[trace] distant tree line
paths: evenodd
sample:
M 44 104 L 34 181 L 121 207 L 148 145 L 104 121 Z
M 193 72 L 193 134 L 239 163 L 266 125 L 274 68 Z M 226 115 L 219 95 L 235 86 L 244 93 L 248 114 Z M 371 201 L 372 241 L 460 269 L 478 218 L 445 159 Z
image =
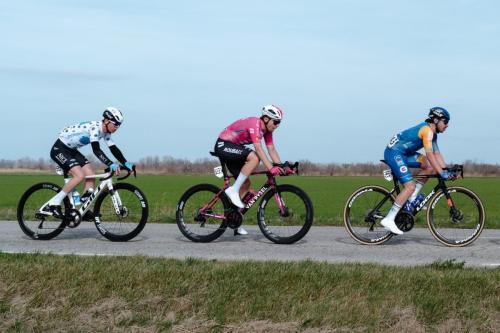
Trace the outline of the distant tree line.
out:
M 209 174 L 213 172 L 213 168 L 219 165 L 219 161 L 215 158 L 209 159 L 210 158 L 199 159 L 192 161 L 185 159 L 177 159 L 170 156 L 159 157 L 155 156 L 140 159 L 136 164 L 141 173 L 158 174 Z M 376 176 L 381 175 L 382 170 L 389 168 L 381 163 L 316 163 L 303 159 L 300 163 L 300 173 L 305 175 L 324 176 Z M 12 160 L 0 159 L 0 170 L 7 171 L 51 171 L 55 169 L 55 164 L 52 160 L 43 158 L 35 159 L 27 157 L 22 159 Z M 500 176 L 500 164 L 492 164 L 478 163 L 471 161 L 465 161 L 464 166 L 466 176 Z M 86 156 L 97 170 L 103 170 L 103 165 L 93 156 Z

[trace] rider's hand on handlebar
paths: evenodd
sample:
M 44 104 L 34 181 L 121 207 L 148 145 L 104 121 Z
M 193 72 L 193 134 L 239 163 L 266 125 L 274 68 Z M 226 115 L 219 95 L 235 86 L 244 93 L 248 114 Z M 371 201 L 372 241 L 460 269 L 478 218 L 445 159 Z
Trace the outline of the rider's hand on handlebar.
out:
M 127 161 L 127 162 L 124 163 L 125 168 L 126 168 L 130 171 L 132 171 L 135 166 L 133 163 Z
M 288 175 L 293 174 L 296 172 L 293 169 L 287 166 L 284 169 L 285 174 Z
M 273 167 L 268 171 L 274 176 L 279 175 L 281 175 L 285 174 L 285 170 L 282 168 L 278 166 L 275 166 Z
M 452 172 L 445 170 L 438 175 L 443 179 L 446 180 L 453 180 L 457 179 L 457 176 L 455 172 Z
M 119 175 L 120 171 L 120 166 L 118 164 L 114 163 L 112 163 L 109 167 L 112 173 L 117 174 L 115 175 Z

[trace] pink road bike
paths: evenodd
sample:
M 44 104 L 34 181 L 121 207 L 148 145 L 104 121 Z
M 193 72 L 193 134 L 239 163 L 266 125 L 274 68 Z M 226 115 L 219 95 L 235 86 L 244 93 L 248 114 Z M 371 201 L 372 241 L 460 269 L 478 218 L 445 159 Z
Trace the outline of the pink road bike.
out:
M 257 192 L 248 194 L 243 200 L 245 207 L 240 209 L 233 205 L 224 192 L 230 185 L 230 178 L 225 163 L 221 160 L 221 166 L 215 168 L 215 175 L 225 180 L 222 189 L 212 184 L 199 184 L 188 189 L 181 197 L 177 205 L 176 217 L 177 225 L 184 236 L 195 242 L 210 242 L 221 236 L 228 227 L 236 229 L 242 224 L 245 213 L 261 198 L 257 210 L 257 223 L 262 233 L 272 242 L 280 244 L 291 244 L 303 238 L 309 230 L 313 221 L 313 207 L 311 201 L 306 193 L 298 187 L 290 184 L 278 185 L 274 176 L 264 171 L 251 173 L 254 175 L 265 175 L 267 178 L 263 186 Z M 294 163 L 285 162 L 279 166 L 286 170 L 286 175 L 298 174 L 298 162 Z M 217 156 L 214 152 L 210 152 L 213 156 Z

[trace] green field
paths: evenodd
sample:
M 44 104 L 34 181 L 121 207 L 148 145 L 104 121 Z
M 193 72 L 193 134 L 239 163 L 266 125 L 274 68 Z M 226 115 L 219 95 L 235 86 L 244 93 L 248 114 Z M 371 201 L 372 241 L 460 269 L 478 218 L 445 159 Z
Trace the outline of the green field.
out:
M 334 265 L 307 261 L 296 263 L 222 262 L 188 259 L 184 261 L 141 257 L 87 257 L 22 254 L 0 254 L 0 332 L 273 332 L 500 332 L 500 269 L 467 269 L 461 263 L 441 262 L 425 267 L 408 268 L 353 264 Z
M 294 176 L 277 178 L 279 183 L 290 183 L 301 187 L 309 194 L 314 206 L 314 225 L 341 225 L 343 209 L 347 197 L 358 187 L 369 184 L 378 184 L 388 187 L 392 184 L 387 182 L 381 177 L 357 177 Z M 210 183 L 221 185 L 222 181 L 212 176 L 173 176 L 139 175 L 137 179 L 130 178 L 126 180 L 141 188 L 146 195 L 150 205 L 150 222 L 162 222 L 171 223 L 175 222 L 175 210 L 176 204 L 182 193 L 190 186 L 201 183 Z M 54 175 L 34 175 L 0 174 L 0 219 L 15 220 L 17 202 L 24 191 L 33 184 L 44 181 L 50 181 L 58 184 L 62 184 L 62 177 Z M 479 195 L 485 206 L 487 214 L 486 228 L 500 228 L 500 178 L 466 178 L 453 183 L 457 185 L 469 187 Z M 255 207 L 247 213 L 245 223 L 255 223 Z M 260 186 L 265 179 L 261 177 L 253 178 L 254 184 Z M 424 192 L 429 193 L 432 181 L 424 188 Z M 421 215 L 416 222 L 422 224 L 423 219 Z

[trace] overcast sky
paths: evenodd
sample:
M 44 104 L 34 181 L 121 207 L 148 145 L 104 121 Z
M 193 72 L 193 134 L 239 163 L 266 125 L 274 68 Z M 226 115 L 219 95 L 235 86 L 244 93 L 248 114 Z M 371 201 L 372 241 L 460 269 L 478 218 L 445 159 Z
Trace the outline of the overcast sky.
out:
M 317 162 L 375 162 L 382 158 L 385 145 L 394 134 L 424 120 L 429 108 L 435 105 L 446 107 L 453 116 L 448 131 L 437 140 L 446 160 L 454 162 L 470 161 L 500 163 L 500 19 L 500 3 L 493 1 L 317 1 L 271 0 L 235 1 L 43 0 L 0 1 L 0 97 L 2 120 L 0 159 L 15 159 L 27 156 L 48 158 L 50 149 L 61 129 L 68 125 L 85 120 L 99 120 L 106 105 L 123 109 L 126 121 L 113 138 L 127 158 L 134 161 L 147 156 L 166 156 L 193 159 L 207 157 L 220 131 L 237 118 L 258 115 L 263 105 L 272 103 L 283 107 L 286 118 L 275 134 L 275 142 L 283 160 L 307 159 Z

